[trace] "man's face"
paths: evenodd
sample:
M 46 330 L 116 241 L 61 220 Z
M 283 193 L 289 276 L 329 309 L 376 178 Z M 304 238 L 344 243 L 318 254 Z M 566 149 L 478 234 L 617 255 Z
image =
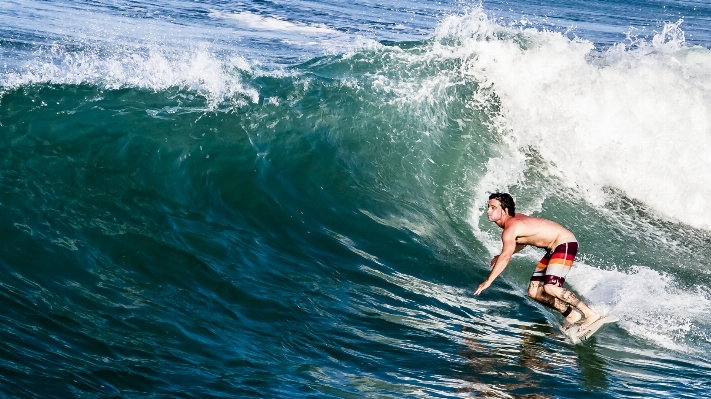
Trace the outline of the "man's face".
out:
M 501 219 L 506 212 L 503 210 L 499 201 L 495 199 L 491 199 L 488 203 L 487 213 L 488 221 L 495 222 Z

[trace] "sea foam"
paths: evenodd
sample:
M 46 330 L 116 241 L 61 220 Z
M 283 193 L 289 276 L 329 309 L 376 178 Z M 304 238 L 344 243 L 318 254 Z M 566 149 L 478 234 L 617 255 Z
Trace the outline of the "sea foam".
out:
M 220 11 L 212 11 L 209 17 L 220 19 L 232 20 L 248 28 L 259 30 L 276 31 L 281 31 L 293 34 L 312 35 L 319 35 L 338 34 L 339 32 L 322 24 L 307 24 L 300 22 L 294 22 L 283 19 L 270 16 L 265 16 L 246 11 L 229 13 Z
M 533 28 L 515 29 L 492 23 L 481 10 L 464 16 L 449 17 L 438 28 L 436 38 L 443 44 L 437 51 L 463 58 L 462 73 L 474 77 L 488 94 L 486 101 L 500 101 L 500 112 L 495 117 L 497 128 L 505 134 L 511 152 L 535 151 L 550 163 L 551 170 L 559 174 L 563 183 L 582 193 L 589 202 L 601 205 L 607 200 L 604 188 L 611 187 L 650 206 L 666 219 L 682 222 L 697 228 L 711 229 L 711 157 L 711 50 L 686 46 L 680 22 L 668 24 L 650 40 L 637 39 L 599 51 L 591 42 Z
M 568 277 L 568 282 L 577 292 L 583 296 L 588 304 L 599 313 L 616 315 L 621 319 L 619 325 L 632 334 L 649 340 L 669 349 L 691 352 L 706 351 L 711 341 L 711 337 L 708 332 L 710 327 L 706 316 L 711 312 L 711 296 L 701 286 L 689 291 L 678 288 L 673 277 L 643 266 L 637 266 L 628 271 L 604 270 L 577 261 Z

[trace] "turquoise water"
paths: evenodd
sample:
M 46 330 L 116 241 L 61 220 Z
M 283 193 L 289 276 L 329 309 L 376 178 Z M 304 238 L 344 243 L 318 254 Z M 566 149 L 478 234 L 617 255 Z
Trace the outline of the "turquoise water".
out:
M 708 30 L 711 8 L 699 2 L 434 2 L 187 2 L 23 2 L 0 4 L 0 270 L 0 393 L 5 397 L 524 397 L 709 398 L 711 335 L 711 216 L 711 37 Z M 484 218 L 488 192 L 511 191 L 520 211 L 555 220 L 575 232 L 582 249 L 567 284 L 595 309 L 621 318 L 581 345 L 573 346 L 557 332 L 561 318 L 525 296 L 529 276 L 542 251 L 529 248 L 516 256 L 502 276 L 479 298 L 471 294 L 488 273 L 488 260 L 500 250 L 499 229 Z

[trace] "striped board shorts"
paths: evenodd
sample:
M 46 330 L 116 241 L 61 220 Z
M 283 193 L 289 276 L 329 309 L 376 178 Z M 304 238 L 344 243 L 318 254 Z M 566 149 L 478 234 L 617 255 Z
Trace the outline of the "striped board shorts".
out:
M 578 250 L 578 243 L 575 241 L 560 244 L 552 251 L 547 252 L 537 265 L 535 270 L 530 280 L 533 281 L 544 281 L 545 285 L 552 284 L 562 287 L 566 276 L 570 270 Z

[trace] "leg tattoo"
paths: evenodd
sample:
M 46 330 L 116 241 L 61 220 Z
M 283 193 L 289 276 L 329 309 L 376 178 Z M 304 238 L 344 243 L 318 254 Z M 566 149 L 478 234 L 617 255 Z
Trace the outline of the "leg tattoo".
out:
M 568 307 L 568 304 L 553 296 L 547 293 L 543 290 L 544 284 L 543 282 L 535 281 L 531 281 L 529 287 L 529 296 L 538 302 L 548 307 L 556 310 L 562 313 L 566 311 Z
M 554 304 L 553 308 L 557 310 L 562 313 L 564 313 L 568 308 L 568 304 L 556 298 L 551 296 L 554 300 Z
M 564 288 L 561 297 L 562 300 L 576 308 L 581 301 L 575 294 L 568 290 Z

